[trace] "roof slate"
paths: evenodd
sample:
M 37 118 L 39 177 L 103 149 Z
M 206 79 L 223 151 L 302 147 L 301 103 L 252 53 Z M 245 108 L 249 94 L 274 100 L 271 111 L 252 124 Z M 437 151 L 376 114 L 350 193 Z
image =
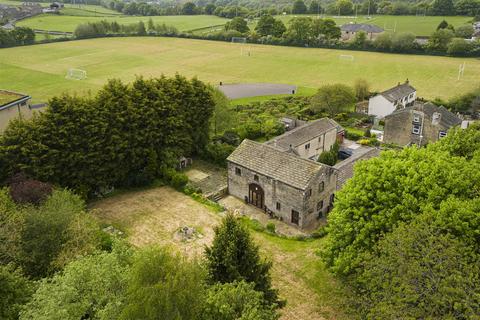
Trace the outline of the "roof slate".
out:
M 413 87 L 407 82 L 406 83 L 398 85 L 385 91 L 380 93 L 380 95 L 384 96 L 385 98 L 391 102 L 394 102 L 401 99 L 406 96 L 416 91 L 417 90 Z
M 440 123 L 448 127 L 456 126 L 461 124 L 462 120 L 458 118 L 455 114 L 451 112 L 442 106 L 439 107 L 434 104 L 430 102 L 422 103 L 417 101 L 413 106 L 397 110 L 385 117 L 390 117 L 402 113 L 407 112 L 411 112 L 412 110 L 421 111 L 423 112 L 431 118 L 433 117 L 433 113 L 437 112 L 441 114 Z
M 284 152 L 274 147 L 245 139 L 227 159 L 228 161 L 258 173 L 282 182 L 300 190 L 306 190 L 312 177 L 322 169 L 322 164 L 309 160 L 303 159 L 290 153 Z
M 384 31 L 383 29 L 375 25 L 365 24 L 345 24 L 341 26 L 341 30 L 344 31 L 353 32 L 364 31 L 367 33 L 380 33 Z
M 266 142 L 267 145 L 270 145 L 283 150 L 284 151 L 288 151 L 291 145 L 294 148 L 307 142 L 318 136 L 322 135 L 324 133 L 337 128 L 341 128 L 341 126 L 333 120 L 328 118 L 324 118 L 313 121 L 307 123 L 272 139 Z

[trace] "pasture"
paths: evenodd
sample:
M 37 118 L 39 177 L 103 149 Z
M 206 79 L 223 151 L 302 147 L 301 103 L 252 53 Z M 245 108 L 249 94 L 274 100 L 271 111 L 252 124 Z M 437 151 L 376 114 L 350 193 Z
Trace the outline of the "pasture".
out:
M 449 23 L 456 27 L 469 23 L 472 19 L 472 17 L 459 16 L 449 16 L 445 17 L 437 16 L 403 16 L 381 15 L 373 15 L 369 18 L 365 16 L 351 17 L 341 16 L 339 17 L 325 16 L 325 18 L 333 19 L 339 26 L 344 24 L 353 23 L 364 23 L 376 25 L 384 29 L 388 32 L 401 32 L 410 32 L 418 36 L 428 36 L 435 31 L 439 23 L 444 19 Z M 294 17 L 309 16 L 313 18 L 317 18 L 317 15 L 282 15 L 276 17 L 281 20 L 288 26 L 288 22 Z M 249 25 L 250 29 L 255 26 L 256 22 Z
M 153 244 L 167 246 L 190 257 L 201 257 L 205 247 L 211 244 L 214 236 L 213 227 L 219 223 L 222 216 L 187 196 L 168 187 L 155 188 L 118 194 L 96 202 L 90 205 L 91 213 L 104 225 L 112 225 L 126 234 L 128 240 L 134 245 L 140 247 Z M 313 320 L 336 319 L 349 319 L 345 312 L 347 293 L 326 269 L 315 252 L 322 246 L 323 240 L 303 241 L 284 239 L 251 230 L 255 242 L 259 245 L 262 256 L 273 261 L 272 276 L 273 285 L 278 288 L 281 297 L 287 299 L 288 303 L 282 310 L 282 320 L 308 319 Z M 176 236 L 176 231 L 185 226 L 194 227 L 199 236 L 187 241 L 180 239 Z
M 111 22 L 115 21 L 121 24 L 131 24 L 143 21 L 146 25 L 150 17 L 155 24 L 164 24 L 175 27 L 180 31 L 187 31 L 201 28 L 205 28 L 216 25 L 224 25 L 229 20 L 220 17 L 204 15 L 188 16 L 129 16 L 121 15 L 115 16 L 102 14 L 96 16 L 91 12 L 89 13 L 93 15 L 52 15 L 44 14 L 20 21 L 15 25 L 20 26 L 29 27 L 35 29 L 68 32 L 73 32 L 78 25 L 89 22 L 96 22 L 104 20 Z
M 479 85 L 480 60 L 472 58 L 463 59 L 459 58 L 375 53 L 369 52 L 302 48 L 260 45 L 251 45 L 251 56 L 241 55 L 241 45 L 224 42 L 171 38 L 148 37 L 94 39 L 0 49 L 0 88 L 18 91 L 32 95 L 34 102 L 42 102 L 65 91 L 79 93 L 96 92 L 109 78 L 118 78 L 129 82 L 139 75 L 150 77 L 179 73 L 188 77 L 196 76 L 201 80 L 214 84 L 222 83 L 257 83 L 261 82 L 290 84 L 299 86 L 302 91 L 311 92 L 323 84 L 332 83 L 343 83 L 351 85 L 359 78 L 365 78 L 370 82 L 372 90 L 384 90 L 408 78 L 417 89 L 420 97 L 431 98 L 437 97 L 446 98 L 469 91 Z M 64 79 L 69 68 L 83 69 L 87 71 L 87 79 L 78 81 Z M 464 75 L 461 79 L 457 80 L 459 64 L 466 63 Z M 339 59 L 342 54 L 354 56 L 354 61 Z

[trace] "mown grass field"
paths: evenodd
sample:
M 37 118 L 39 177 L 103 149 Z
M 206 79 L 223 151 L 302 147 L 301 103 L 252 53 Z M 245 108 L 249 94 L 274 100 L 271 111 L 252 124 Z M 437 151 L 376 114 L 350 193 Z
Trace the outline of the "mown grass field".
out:
M 375 15 L 370 18 L 362 15 L 357 17 L 336 17 L 326 16 L 326 17 L 334 20 L 338 26 L 349 23 L 366 23 L 376 25 L 384 29 L 388 32 L 400 32 L 410 32 L 418 36 L 428 36 L 435 31 L 439 23 L 444 19 L 449 23 L 456 27 L 469 23 L 472 19 L 472 17 L 457 16 L 449 16 L 445 17 L 437 16 L 402 16 L 380 15 Z M 280 19 L 287 25 L 290 20 L 296 16 L 294 15 L 285 15 L 276 17 Z M 316 18 L 316 15 L 304 15 Z M 254 23 L 249 26 L 254 27 L 256 23 Z M 297 15 L 298 18 L 301 15 Z
M 370 82 L 372 90 L 384 90 L 408 78 L 417 89 L 420 97 L 431 98 L 437 97 L 446 98 L 468 91 L 479 85 L 480 59 L 391 54 L 366 52 L 256 45 L 250 45 L 251 56 L 241 55 L 241 45 L 223 42 L 170 38 L 148 37 L 133 37 L 129 38 L 105 38 L 0 49 L 0 88 L 14 90 L 32 95 L 35 102 L 40 102 L 66 91 L 79 93 L 96 92 L 109 78 L 119 78 L 125 81 L 132 81 L 137 74 L 149 77 L 179 73 L 188 77 L 196 76 L 201 80 L 215 84 L 221 81 L 225 83 L 248 83 L 263 82 L 291 84 L 307 88 L 315 88 L 328 83 L 338 83 L 353 84 L 357 78 L 365 78 Z M 86 69 L 88 78 L 84 80 L 66 80 L 65 76 L 69 68 Z M 457 80 L 459 65 L 465 61 L 466 66 L 463 78 Z M 343 54 L 352 55 L 355 61 L 342 60 L 338 57 Z M 310 93 L 313 89 L 303 89 Z
M 91 15 L 87 16 L 73 15 L 53 15 L 44 14 L 20 21 L 15 25 L 29 27 L 35 29 L 47 30 L 54 31 L 73 32 L 78 25 L 89 22 L 97 22 L 103 20 L 111 22 L 115 21 L 121 24 L 130 24 L 142 21 L 146 24 L 151 17 L 155 24 L 164 24 L 175 27 L 180 31 L 187 31 L 195 29 L 204 28 L 216 25 L 222 25 L 229 20 L 220 17 L 204 15 L 188 16 L 154 16 L 150 17 L 140 16 L 131 16 Z

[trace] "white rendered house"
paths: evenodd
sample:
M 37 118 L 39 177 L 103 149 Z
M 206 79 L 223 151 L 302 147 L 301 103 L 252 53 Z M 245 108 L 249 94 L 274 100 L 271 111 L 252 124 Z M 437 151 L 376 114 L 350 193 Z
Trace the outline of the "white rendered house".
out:
M 400 84 L 377 95 L 369 99 L 368 112 L 369 115 L 372 115 L 378 118 L 383 118 L 388 115 L 397 110 L 413 105 L 417 97 L 416 94 L 416 89 L 412 87 L 407 80 L 404 84 Z

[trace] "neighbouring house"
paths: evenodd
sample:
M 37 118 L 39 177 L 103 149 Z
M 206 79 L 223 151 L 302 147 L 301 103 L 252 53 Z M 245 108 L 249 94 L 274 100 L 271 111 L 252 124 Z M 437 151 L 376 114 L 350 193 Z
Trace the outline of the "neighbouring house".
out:
M 412 106 L 397 110 L 391 114 L 385 117 L 384 134 L 384 143 L 394 143 L 403 146 L 415 144 L 421 146 L 434 142 L 447 135 L 447 131 L 452 127 L 460 125 L 463 122 L 457 116 L 442 106 L 439 107 L 430 102 L 424 103 L 417 102 Z
M 398 83 L 398 85 L 374 96 L 369 99 L 368 110 L 368 114 L 379 118 L 383 118 L 396 110 L 405 108 L 413 105 L 417 97 L 416 94 L 416 89 L 410 85 L 408 79 L 402 84 Z
M 292 153 L 302 158 L 316 161 L 319 155 L 324 151 L 329 151 L 330 149 L 336 141 L 342 142 L 344 135 L 344 129 L 337 123 L 333 120 L 328 118 L 322 118 L 297 127 L 289 131 L 266 142 L 266 144 L 274 147 L 284 152 Z
M 18 118 L 30 118 L 32 115 L 32 110 L 29 103 L 31 98 L 30 96 L 14 92 L 4 90 L 0 90 L 0 133 L 4 133 L 3 132 L 9 124 L 10 120 Z
M 350 24 L 345 24 L 340 27 L 341 29 L 341 36 L 342 40 L 346 41 L 354 38 L 357 33 L 361 31 L 365 32 L 367 35 L 367 39 L 371 40 L 375 39 L 378 35 L 384 32 L 385 31 L 381 28 L 375 25 L 366 24 L 362 24 L 348 23 Z
M 329 211 L 333 203 L 337 179 L 337 171 L 331 167 L 317 162 L 302 158 L 293 153 L 284 151 L 271 145 L 260 143 L 245 139 L 239 146 L 227 159 L 228 165 L 228 193 L 248 203 L 257 207 L 287 223 L 303 228 L 307 228 L 313 225 Z
M 303 125 L 306 124 L 306 121 L 305 121 L 290 117 L 285 117 L 281 119 L 280 118 L 280 123 L 282 123 L 285 129 L 285 131 L 289 131 L 295 128 Z

